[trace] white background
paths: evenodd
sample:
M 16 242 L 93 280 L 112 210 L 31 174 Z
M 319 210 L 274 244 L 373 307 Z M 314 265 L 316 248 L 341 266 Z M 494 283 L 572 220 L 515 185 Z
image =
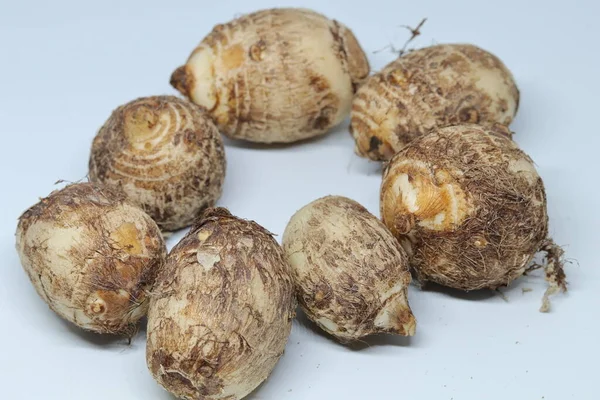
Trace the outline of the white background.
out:
M 57 178 L 76 181 L 86 176 L 89 147 L 95 132 L 116 106 L 140 96 L 175 93 L 168 83 L 171 70 L 183 63 L 192 49 L 216 23 L 228 21 L 237 14 L 271 6 L 300 5 L 319 10 L 351 27 L 367 51 L 375 71 L 395 57 L 388 52 L 372 53 L 390 43 L 403 44 L 409 33 L 399 25 L 416 25 L 424 16 L 429 18 L 414 46 L 445 42 L 472 42 L 499 55 L 513 71 L 522 93 L 521 107 L 512 128 L 520 145 L 536 162 L 547 187 L 552 235 L 575 262 L 568 266 L 570 293 L 554 298 L 551 314 L 537 312 L 545 285 L 540 275 L 523 278 L 505 291 L 508 303 L 494 293 L 462 294 L 440 290 L 423 292 L 411 287 L 410 302 L 419 324 L 415 338 L 382 337 L 368 340 L 364 346 L 344 347 L 324 336 L 302 318 L 295 322 L 287 350 L 270 379 L 251 395 L 250 399 L 452 399 L 456 400 L 507 399 L 598 399 L 599 332 L 598 197 L 600 86 L 598 45 L 600 8 L 597 1 L 445 1 L 441 0 L 219 1 L 142 0 L 132 1 L 0 1 L 0 314 L 0 399 L 170 399 L 146 371 L 144 330 L 127 346 L 124 340 L 86 334 L 56 317 L 36 294 L 19 264 L 13 242 L 18 214 L 51 191 Z M 281 235 L 290 216 L 304 204 L 326 194 L 342 194 L 357 200 L 378 215 L 379 166 L 353 156 L 353 142 L 344 124 L 324 138 L 290 147 L 266 148 L 227 142 L 228 169 L 222 204 L 240 216 L 256 220 L 270 230 Z

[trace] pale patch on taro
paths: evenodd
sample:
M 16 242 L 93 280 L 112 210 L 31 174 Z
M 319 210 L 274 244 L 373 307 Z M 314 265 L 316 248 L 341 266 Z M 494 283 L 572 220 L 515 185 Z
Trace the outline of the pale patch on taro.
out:
M 530 185 L 535 185 L 538 179 L 539 179 L 539 175 L 536 170 L 532 162 L 531 162 L 525 158 L 520 158 L 518 159 L 510 159 L 508 167 L 509 171 L 518 174 L 526 179 Z
M 148 303 L 144 302 L 142 305 L 135 307 L 130 311 L 129 315 L 129 319 L 133 324 L 136 320 L 137 321 L 143 317 L 147 314 L 148 307 Z
M 394 191 L 400 196 L 400 200 L 408 212 L 414 213 L 418 211 L 417 200 L 419 194 L 417 189 L 409 181 L 409 177 L 407 173 L 398 175 L 394 184 Z
M 471 70 L 476 87 L 484 93 L 494 97 L 496 101 L 503 100 L 507 102 L 508 106 L 502 116 L 498 116 L 497 120 L 501 122 L 503 117 L 508 117 L 512 119 L 516 111 L 516 100 L 511 90 L 513 87 L 505 82 L 506 72 L 485 68 L 481 66 L 473 66 L 472 70 Z
M 242 237 L 241 239 L 240 237 L 239 243 L 243 245 L 248 248 L 253 248 L 254 244 L 254 240 L 252 238 L 248 237 Z
M 56 312 L 65 317 L 72 314 L 68 306 L 72 301 L 63 288 L 76 288 L 78 274 L 74 273 L 84 266 L 73 265 L 74 260 L 72 254 L 74 250 L 85 251 L 88 238 L 84 235 L 85 227 L 61 227 L 52 222 L 39 221 L 32 225 L 25 234 L 25 243 L 28 248 L 43 248 L 47 250 L 42 252 L 43 260 L 41 265 L 31 265 L 32 269 L 39 276 L 34 276 L 33 282 L 41 296 L 51 302 Z M 63 290 L 47 290 L 54 287 L 60 288 Z M 52 274 L 51 280 L 49 274 L 50 269 Z M 68 305 L 60 304 L 64 302 Z
M 413 230 L 406 234 L 401 236 L 398 240 L 402 247 L 405 251 L 409 259 L 413 257 L 414 253 L 414 251 L 413 247 L 417 240 L 415 233 L 415 231 Z
M 408 94 L 412 96 L 416 93 L 418 89 L 417 85 L 412 84 L 409 86 L 408 93 Z
M 201 45 L 191 56 L 186 66 L 191 69 L 194 80 L 194 84 L 190 91 L 190 98 L 197 104 L 207 108 L 208 110 L 212 110 L 217 105 L 217 91 L 215 85 L 215 79 L 214 75 L 216 56 L 211 48 L 205 45 Z
M 66 278 L 71 271 L 72 266 L 69 263 L 69 252 L 74 248 L 76 248 L 85 242 L 84 235 L 84 227 L 73 227 L 75 226 L 63 227 L 58 226 L 53 222 L 37 222 L 29 228 L 27 235 L 26 243 L 30 246 L 44 246 L 51 250 L 46 253 L 47 263 L 58 266 L 58 269 L 54 268 L 53 272 L 58 273 Z
M 326 317 L 319 317 L 315 322 L 321 326 L 326 330 L 332 333 L 339 334 L 338 332 L 339 328 L 337 324 L 330 319 Z
M 172 295 L 172 296 L 159 299 L 155 301 L 154 309 L 164 310 L 168 310 L 169 315 L 180 316 L 179 327 L 181 330 L 185 330 L 197 323 L 192 319 L 187 317 L 186 313 L 190 307 L 190 303 L 189 299 L 182 297 Z
M 446 213 L 442 211 L 436 215 L 432 218 L 426 219 L 419 221 L 418 225 L 434 230 L 444 230 L 440 228 L 443 226 L 444 222 L 446 219 Z
M 197 237 L 200 243 L 201 244 L 207 240 L 212 234 L 212 231 L 206 229 L 202 229 L 197 233 Z
M 85 229 L 81 227 L 61 227 L 52 222 L 40 221 L 29 227 L 24 241 L 29 248 L 42 246 L 47 250 L 43 252 L 44 258 L 42 264 L 34 265 L 27 261 L 28 268 L 38 276 L 33 276 L 32 283 L 42 298 L 51 305 L 52 309 L 63 318 L 76 322 L 79 326 L 85 329 L 92 329 L 96 327 L 92 319 L 88 317 L 84 311 L 74 306 L 75 300 L 72 295 L 68 296 L 65 288 L 73 289 L 71 293 L 78 293 L 79 271 L 86 266 L 74 264 L 72 250 L 84 251 L 88 239 L 85 238 Z
M 255 308 L 260 309 L 265 309 L 270 304 L 270 300 L 266 294 L 266 289 L 259 274 L 254 274 L 251 279 L 249 283 L 249 287 L 253 297 L 254 303 Z
M 197 253 L 197 260 L 200 265 L 207 271 L 213 268 L 221 259 L 221 258 L 217 250 L 214 252 L 210 252 L 210 250 L 206 250 L 202 249 L 204 250 Z
M 319 57 L 311 57 L 312 61 L 310 66 L 312 70 L 317 71 L 328 84 L 330 87 L 330 93 L 336 94 L 338 99 L 342 100 L 336 114 L 330 124 L 331 126 L 339 124 L 349 114 L 352 102 L 353 93 L 351 77 L 344 69 L 336 53 L 330 50 L 336 47 L 332 35 L 324 36 L 306 35 L 301 38 L 303 43 L 302 48 L 310 49 L 313 55 L 318 53 Z
M 77 308 L 72 308 L 68 307 L 65 303 L 55 303 L 55 311 L 60 315 L 68 316 L 67 318 L 73 321 L 75 321 L 78 326 L 84 329 L 93 330 L 97 330 L 98 325 L 93 319 L 88 316 L 84 310 Z
M 379 312 L 373 322 L 374 326 L 384 332 L 387 331 L 392 330 L 397 333 L 407 336 L 414 336 L 416 329 L 416 320 L 412 314 L 412 313 L 405 311 L 409 308 L 404 294 L 397 294 L 394 298 L 389 300 Z
M 399 279 L 397 283 L 391 287 L 388 291 L 381 296 L 381 300 L 384 305 L 378 313 L 374 321 L 374 326 L 383 330 L 386 330 L 391 328 L 399 332 L 404 332 L 404 334 L 410 336 L 414 335 L 416 327 L 416 321 L 412 313 L 407 313 L 406 310 L 409 310 L 408 301 L 406 295 L 406 287 L 410 282 L 410 278 L 407 273 L 406 279 Z
M 288 257 L 288 261 L 292 267 L 294 267 L 297 272 L 305 273 L 305 268 L 308 264 L 307 255 L 302 251 L 294 251 L 290 253 L 291 249 L 286 249 L 289 255 Z

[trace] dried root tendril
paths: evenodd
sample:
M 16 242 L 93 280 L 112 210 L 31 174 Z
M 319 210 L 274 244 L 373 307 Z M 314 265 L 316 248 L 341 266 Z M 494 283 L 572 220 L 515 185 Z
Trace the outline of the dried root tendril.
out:
M 413 51 L 411 50 L 407 50 L 408 45 L 417 37 L 421 35 L 421 29 L 427 20 L 427 18 L 423 18 L 415 28 L 413 28 L 408 25 L 400 25 L 401 29 L 402 28 L 408 29 L 410 31 L 411 35 L 404 44 L 402 48 L 398 50 L 392 43 L 379 50 L 373 51 L 373 55 L 379 53 L 385 50 L 389 50 L 395 54 L 399 57 L 403 55 L 408 51 Z
M 566 276 L 564 270 L 564 258 L 563 260 L 564 251 L 560 246 L 556 245 L 552 239 L 546 239 L 539 251 L 546 253 L 543 264 L 534 264 L 525 271 L 529 272 L 540 268 L 544 268 L 545 274 L 545 278 L 549 286 L 543 295 L 542 304 L 539 311 L 545 313 L 550 310 L 550 296 L 551 296 L 559 292 L 567 292 L 567 285 Z

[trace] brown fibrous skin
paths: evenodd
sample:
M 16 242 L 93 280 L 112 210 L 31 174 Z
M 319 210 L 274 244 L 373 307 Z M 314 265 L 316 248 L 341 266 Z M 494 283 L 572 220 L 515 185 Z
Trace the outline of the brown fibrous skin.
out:
M 53 192 L 23 213 L 19 219 L 16 235 L 17 248 L 23 267 L 39 295 L 58 315 L 80 327 L 93 332 L 132 335 L 135 331 L 138 320 L 145 315 L 148 307 L 147 292 L 153 284 L 156 274 L 166 257 L 166 248 L 159 229 L 149 216 L 126 200 L 126 195 L 119 190 L 91 183 L 77 183 Z
M 193 52 L 185 65 L 177 69 L 171 76 L 171 84 L 194 102 L 208 109 L 222 133 L 232 138 L 265 143 L 289 143 L 320 135 L 341 122 L 349 114 L 353 95 L 369 74 L 369 63 L 355 36 L 347 27 L 318 13 L 304 9 L 282 8 L 259 11 L 214 27 Z
M 224 149 L 220 134 L 205 110 L 190 102 L 171 96 L 154 96 L 136 99 L 116 109 L 97 134 L 93 142 L 89 164 L 89 177 L 91 181 L 120 187 L 127 195 L 129 199 L 147 212 L 164 231 L 172 231 L 191 225 L 205 208 L 213 206 L 222 193 L 226 165 Z
M 488 124 L 499 123 L 509 126 L 517 111 L 519 102 L 519 92 L 511 73 L 499 58 L 484 50 L 470 44 L 443 44 L 420 49 L 403 55 L 369 78 L 356 94 L 352 105 L 351 130 L 356 142 L 356 154 L 375 160 L 388 160 L 412 140 L 427 133 L 434 128 L 467 123 Z
M 385 169 L 381 190 L 381 212 L 383 221 L 398 239 L 409 255 L 411 267 L 420 282 L 430 281 L 462 290 L 493 289 L 509 284 L 526 272 L 535 254 L 540 251 L 548 252 L 547 279 L 553 288 L 548 293 L 567 288 L 560 258 L 562 252 L 548 239 L 548 220 L 544 186 L 530 158 L 511 140 L 509 129 L 499 124 L 487 128 L 477 125 L 461 125 L 437 129 L 413 141 L 392 158 Z
M 290 331 L 296 305 L 292 280 L 282 250 L 270 233 L 256 223 L 236 218 L 223 208 L 207 209 L 190 231 L 171 251 L 164 267 L 159 273 L 151 298 L 148 319 L 147 365 L 154 378 L 172 394 L 185 399 L 224 399 L 231 400 L 243 398 L 266 379 L 283 353 Z
M 283 247 L 291 267 L 299 302 L 306 315 L 323 329 L 343 343 L 351 342 L 373 333 L 391 333 L 403 335 L 414 335 L 416 322 L 408 304 L 407 289 L 411 280 L 406 253 L 383 223 L 357 202 L 341 196 L 328 196 L 314 201 L 301 209 L 291 218 L 283 237 Z

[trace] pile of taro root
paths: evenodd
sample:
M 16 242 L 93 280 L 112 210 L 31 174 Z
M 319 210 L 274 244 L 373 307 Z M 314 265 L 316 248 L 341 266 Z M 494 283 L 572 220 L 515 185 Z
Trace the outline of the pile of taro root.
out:
M 170 78 L 172 84 L 185 98 L 157 96 L 136 99 L 116 109 L 97 133 L 90 150 L 88 182 L 71 184 L 51 193 L 21 215 L 15 236 L 21 263 L 41 298 L 60 316 L 87 331 L 133 337 L 140 319 L 147 315 L 147 366 L 158 384 L 182 399 L 242 399 L 267 378 L 283 353 L 298 306 L 321 329 L 346 344 L 374 334 L 415 335 L 419 326 L 406 297 L 411 280 L 423 284 L 429 282 L 466 291 L 503 287 L 533 269 L 544 268 L 548 285 L 540 311 L 549 311 L 548 296 L 566 289 L 561 250 L 549 237 L 545 189 L 530 157 L 518 148 L 508 127 L 519 106 L 519 91 L 510 71 L 496 56 L 471 44 L 442 44 L 403 53 L 377 73 L 371 74 L 369 61 L 350 28 L 313 11 L 301 9 L 271 9 L 252 13 L 214 27 Z M 380 195 L 380 219 L 349 198 L 331 195 L 314 200 L 291 216 L 280 245 L 267 230 L 254 221 L 240 219 L 215 203 L 221 196 L 227 163 L 221 134 L 233 139 L 263 143 L 292 143 L 324 134 L 349 117 L 357 155 L 384 163 Z M 167 253 L 164 235 L 191 226 L 184 238 Z

